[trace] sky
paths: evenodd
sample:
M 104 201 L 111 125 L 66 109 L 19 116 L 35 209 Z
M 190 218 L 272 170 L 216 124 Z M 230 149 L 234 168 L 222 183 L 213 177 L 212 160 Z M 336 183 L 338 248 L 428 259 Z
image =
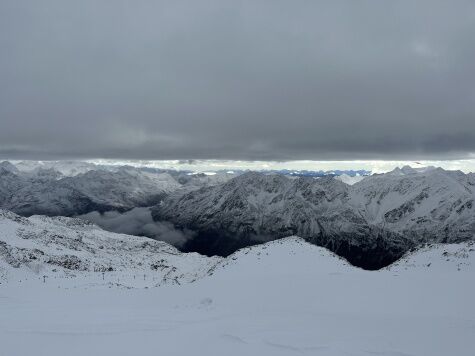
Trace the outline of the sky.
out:
M 475 1 L 412 1 L 246 1 L 242 0 L 160 1 L 83 0 L 79 1 L 1 0 L 0 5 L 0 158 L 21 159 L 223 160 L 239 160 L 249 162 L 329 161 L 372 162 L 419 161 L 464 162 L 475 159 Z

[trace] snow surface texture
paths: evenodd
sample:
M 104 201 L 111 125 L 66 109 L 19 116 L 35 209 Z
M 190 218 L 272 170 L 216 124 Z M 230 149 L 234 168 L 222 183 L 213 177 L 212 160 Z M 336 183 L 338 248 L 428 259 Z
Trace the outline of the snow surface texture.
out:
M 398 263 L 379 271 L 366 271 L 352 266 L 326 249 L 312 245 L 295 236 L 240 250 L 226 258 L 208 258 L 193 254 L 182 254 L 166 244 L 141 238 L 110 233 L 75 219 L 34 217 L 28 219 L 3 211 L 0 217 L 0 270 L 5 275 L 0 285 L 0 355 L 72 355 L 269 355 L 440 356 L 472 356 L 475 349 L 475 309 L 472 304 L 475 297 L 475 245 L 471 242 L 446 245 L 434 244 L 408 254 Z M 113 271 L 102 272 L 98 266 L 113 267 Z M 167 260 L 155 269 L 151 263 Z M 162 278 L 175 268 L 174 277 Z M 64 254 L 78 257 L 63 259 Z

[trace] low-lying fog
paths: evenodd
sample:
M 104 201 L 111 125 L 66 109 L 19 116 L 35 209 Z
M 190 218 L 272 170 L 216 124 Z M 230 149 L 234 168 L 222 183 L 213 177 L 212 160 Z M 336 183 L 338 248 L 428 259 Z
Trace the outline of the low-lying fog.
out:
M 191 230 L 185 229 L 184 230 L 176 229 L 172 223 L 165 221 L 154 221 L 151 214 L 150 208 L 146 207 L 138 207 L 123 213 L 115 211 L 110 211 L 102 213 L 95 211 L 77 217 L 93 222 L 107 231 L 139 236 L 146 236 L 158 240 L 164 241 L 173 245 L 180 249 L 189 239 L 193 238 L 195 234 Z

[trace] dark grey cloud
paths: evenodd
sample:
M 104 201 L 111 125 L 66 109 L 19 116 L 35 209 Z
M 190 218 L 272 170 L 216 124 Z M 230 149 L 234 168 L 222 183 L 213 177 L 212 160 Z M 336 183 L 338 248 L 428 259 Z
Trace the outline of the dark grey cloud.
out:
M 230 159 L 346 159 L 463 158 L 475 150 L 475 3 L 471 1 L 255 1 L 96 1 L 31 1 L 2 0 L 0 7 L 0 155 L 10 158 L 93 158 L 190 159 L 207 158 Z

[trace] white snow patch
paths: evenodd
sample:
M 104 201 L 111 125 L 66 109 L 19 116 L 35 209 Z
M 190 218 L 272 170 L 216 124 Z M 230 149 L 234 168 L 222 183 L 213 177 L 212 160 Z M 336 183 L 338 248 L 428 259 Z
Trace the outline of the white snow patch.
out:
M 341 174 L 343 175 L 335 176 L 335 179 L 340 180 L 340 181 L 349 185 L 352 185 L 358 182 L 359 182 L 365 178 L 365 176 L 358 175 L 354 176 L 353 177 L 346 174 Z

